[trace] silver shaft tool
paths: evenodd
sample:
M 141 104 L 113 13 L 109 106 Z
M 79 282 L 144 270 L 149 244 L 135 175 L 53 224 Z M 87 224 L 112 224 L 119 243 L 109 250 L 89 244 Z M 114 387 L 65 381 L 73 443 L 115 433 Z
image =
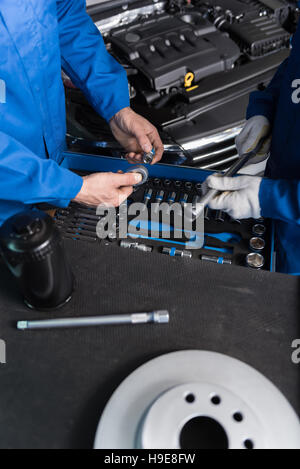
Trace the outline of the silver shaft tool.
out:
M 206 206 L 210 203 L 210 201 L 221 193 L 220 191 L 214 189 L 210 189 L 204 196 L 199 196 L 196 204 L 186 210 L 185 215 L 188 219 L 196 220 L 201 214 Z M 225 177 L 232 177 L 236 175 L 247 163 L 250 159 L 257 155 L 262 148 L 267 138 L 267 136 L 259 141 L 256 147 L 251 151 L 243 155 L 234 163 L 232 167 L 227 170 L 222 176 Z
M 160 311 L 155 311 L 148 313 L 140 313 L 125 315 L 127 314 L 95 317 L 69 318 L 34 321 L 19 321 L 16 327 L 20 330 L 25 330 L 29 329 L 33 330 L 65 328 L 88 327 L 95 326 L 118 325 L 129 324 L 133 325 L 151 323 L 164 324 L 169 323 L 169 312 L 165 310 Z
M 120 247 L 127 249 L 134 249 L 145 252 L 151 252 L 153 251 L 153 247 L 152 246 L 148 246 L 144 244 L 140 244 L 136 242 L 124 241 L 124 240 L 120 242 Z

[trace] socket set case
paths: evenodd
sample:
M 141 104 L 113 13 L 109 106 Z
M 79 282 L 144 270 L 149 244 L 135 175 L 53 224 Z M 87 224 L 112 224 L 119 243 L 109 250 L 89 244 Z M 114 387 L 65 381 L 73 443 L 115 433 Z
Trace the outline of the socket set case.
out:
M 100 242 L 125 248 L 138 249 L 148 255 L 155 252 L 171 256 L 209 262 L 261 268 L 265 270 L 275 271 L 273 259 L 275 258 L 274 247 L 274 234 L 273 223 L 269 220 L 250 220 L 235 221 L 226 214 L 205 209 L 204 238 L 204 246 L 200 249 L 191 249 L 187 239 L 182 232 L 182 237 L 174 236 L 174 227 L 170 227 L 171 236 L 166 239 L 151 234 L 152 221 L 140 224 L 139 234 L 129 236 L 125 239 L 119 239 L 113 234 L 104 241 L 97 237 L 96 228 L 102 216 L 96 214 L 96 210 L 72 203 L 68 209 L 57 209 L 55 219 L 63 234 L 66 238 L 94 242 Z M 193 201 L 194 197 L 201 194 L 201 185 L 211 173 L 207 171 L 186 167 L 161 164 L 147 166 L 149 173 L 149 180 L 137 189 L 128 200 L 128 207 L 135 202 L 146 203 L 150 214 L 151 203 L 159 202 L 169 202 L 189 203 Z M 116 172 L 120 170 L 125 172 L 133 167 L 126 160 L 106 157 L 84 155 L 66 152 L 64 157 L 62 165 L 82 175 L 97 172 Z M 132 226 L 136 229 L 134 217 L 128 217 L 129 235 Z M 155 230 L 160 226 L 155 222 Z

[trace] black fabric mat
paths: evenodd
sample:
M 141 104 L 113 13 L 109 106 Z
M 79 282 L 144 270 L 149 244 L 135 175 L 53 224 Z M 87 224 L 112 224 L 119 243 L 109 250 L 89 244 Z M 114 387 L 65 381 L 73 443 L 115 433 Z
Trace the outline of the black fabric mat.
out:
M 277 385 L 300 414 L 300 367 L 291 363 L 291 341 L 300 337 L 299 318 L 299 278 L 253 271 L 243 268 L 202 263 L 198 261 L 169 258 L 159 254 L 147 254 L 114 247 L 66 240 L 66 246 L 77 280 L 77 289 L 71 303 L 52 316 L 91 315 L 148 311 L 155 309 L 170 309 L 171 325 L 127 326 L 71 330 L 18 332 L 15 327 L 18 320 L 39 318 L 44 315 L 26 310 L 15 290 L 13 281 L 4 266 L 0 266 L 0 338 L 7 342 L 7 365 L 0 365 L 0 448 L 92 448 L 96 429 L 102 410 L 114 390 L 127 375 L 148 360 L 166 352 L 187 349 L 199 349 L 221 352 L 242 360 L 258 369 Z

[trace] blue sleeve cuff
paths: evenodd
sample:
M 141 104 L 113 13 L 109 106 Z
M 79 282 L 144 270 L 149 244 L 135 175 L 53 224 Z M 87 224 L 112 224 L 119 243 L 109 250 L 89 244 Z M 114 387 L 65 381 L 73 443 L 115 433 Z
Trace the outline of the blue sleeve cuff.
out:
M 74 200 L 81 190 L 83 183 L 83 178 L 69 170 L 60 167 L 60 171 L 62 171 L 61 176 L 63 178 L 64 184 L 63 190 L 61 192 L 61 197 L 55 200 L 51 200 L 51 204 L 58 207 L 64 208 L 68 207 L 71 201 Z
M 274 218 L 274 206 L 275 202 L 274 197 L 274 185 L 276 182 L 275 180 L 263 178 L 260 188 L 259 194 L 259 198 L 261 209 L 261 215 L 266 218 Z
M 281 180 L 263 179 L 260 188 L 259 197 L 261 208 L 261 213 L 263 217 L 270 218 L 300 225 L 300 183 L 296 180 Z

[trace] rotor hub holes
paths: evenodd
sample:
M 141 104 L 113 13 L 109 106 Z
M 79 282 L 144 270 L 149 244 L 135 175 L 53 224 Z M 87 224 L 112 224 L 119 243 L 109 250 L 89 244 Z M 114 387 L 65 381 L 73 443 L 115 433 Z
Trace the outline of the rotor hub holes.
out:
M 229 442 L 228 437 L 223 427 L 214 419 L 207 417 L 195 417 L 187 422 L 182 429 L 180 435 L 180 445 L 181 449 L 229 449 Z
M 194 394 L 192 393 L 188 393 L 185 397 L 186 402 L 190 404 L 195 402 L 196 398 Z
M 220 396 L 216 395 L 214 395 L 211 399 L 212 404 L 217 406 L 221 404 L 222 400 Z

